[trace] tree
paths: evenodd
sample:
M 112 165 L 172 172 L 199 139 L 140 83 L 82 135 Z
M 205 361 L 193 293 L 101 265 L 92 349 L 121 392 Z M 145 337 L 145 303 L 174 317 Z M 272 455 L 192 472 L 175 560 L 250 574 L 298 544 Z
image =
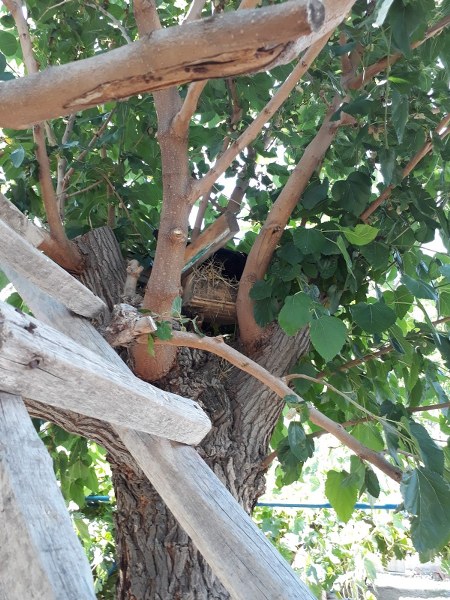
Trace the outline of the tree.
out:
M 285 486 L 301 477 L 302 464 L 314 453 L 314 438 L 325 428 L 357 453 L 346 471 L 329 471 L 326 491 L 341 520 L 347 519 L 359 494 L 377 495 L 379 487 L 372 463 L 400 483 L 416 547 L 425 558 L 439 551 L 449 540 L 450 447 L 437 442 L 415 414 L 426 415 L 448 436 L 448 400 L 441 384 L 450 362 L 450 260 L 444 251 L 429 255 L 424 247 L 438 235 L 448 250 L 450 235 L 448 208 L 449 157 L 448 70 L 450 13 L 448 2 L 397 0 L 325 2 L 325 13 L 317 0 L 254 8 L 259 2 L 185 2 L 121 1 L 65 2 L 5 0 L 0 41 L 2 76 L 0 126 L 5 127 L 1 160 L 7 197 L 30 219 L 19 223 L 23 233 L 51 258 L 77 276 L 112 308 L 124 293 L 125 269 L 106 225 L 114 231 L 124 257 L 151 268 L 140 305 L 159 323 L 155 334 L 128 344 L 127 356 L 137 376 L 200 403 L 212 419 L 213 429 L 197 450 L 249 513 L 263 490 L 265 470 L 276 455 L 279 461 L 278 483 Z M 30 412 L 98 442 L 107 449 L 117 499 L 116 530 L 120 598 L 225 598 L 229 596 L 147 480 L 106 425 L 30 401 Z M 202 338 L 195 322 L 183 318 L 180 300 L 188 243 L 202 252 L 231 228 L 208 229 L 224 215 L 228 225 L 238 214 L 243 234 L 228 245 L 247 255 L 236 296 L 236 330 L 204 321 Z M 286 405 L 292 418 L 287 430 L 279 417 Z M 142 275 L 130 262 L 128 284 Z M 195 205 L 197 213 L 191 228 L 188 221 Z M 10 207 L 3 198 L 3 219 Z

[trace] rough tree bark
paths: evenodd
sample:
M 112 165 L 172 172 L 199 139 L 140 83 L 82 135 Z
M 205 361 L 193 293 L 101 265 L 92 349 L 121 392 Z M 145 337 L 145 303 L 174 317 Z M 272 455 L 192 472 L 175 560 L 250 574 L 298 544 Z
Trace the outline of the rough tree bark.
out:
M 247 512 L 251 511 L 265 486 L 263 460 L 266 455 L 270 437 L 283 405 L 273 393 L 256 380 L 230 366 L 218 358 L 196 350 L 183 349 L 178 352 L 176 365 L 159 384 L 165 389 L 180 393 L 189 393 L 209 415 L 214 428 L 197 450 Z M 110 456 L 117 502 L 116 535 L 120 573 L 118 598 L 199 600 L 224 599 L 229 596 L 184 532 L 178 525 L 148 481 L 142 475 L 131 470 L 127 463 Z M 279 376 L 285 373 L 300 354 L 306 351 L 309 341 L 305 331 L 294 338 L 288 338 L 279 330 L 274 330 L 259 351 L 258 361 Z
M 104 441 L 112 469 L 117 504 L 116 525 L 117 559 L 119 570 L 117 597 L 121 600 L 194 600 L 227 599 L 228 594 L 144 475 L 122 447 L 109 438 L 110 432 L 106 428 Z M 200 351 L 183 348 L 178 351 L 177 360 L 171 371 L 158 385 L 164 389 L 186 395 L 199 402 L 212 420 L 213 428 L 197 450 L 247 512 L 251 512 L 265 485 L 263 460 L 267 455 L 268 445 L 272 431 L 284 404 L 270 390 L 255 379 L 236 369 L 218 357 Z M 109 228 L 102 228 L 82 239 L 81 245 L 91 268 L 85 282 L 108 303 L 119 301 L 125 268 Z M 308 334 L 302 330 L 296 337 L 286 337 L 280 329 L 274 327 L 261 344 L 254 358 L 275 375 L 280 376 L 287 372 L 298 357 L 307 350 L 309 342 Z M 32 403 L 32 412 L 59 423 L 71 430 L 94 438 L 102 443 L 102 432 L 97 430 L 93 434 L 90 419 L 70 423 L 70 413 L 62 416 L 43 407 L 45 415 L 38 403 Z M 108 289 L 105 291 L 104 272 L 108 274 Z M 110 265 L 104 263 L 110 256 Z

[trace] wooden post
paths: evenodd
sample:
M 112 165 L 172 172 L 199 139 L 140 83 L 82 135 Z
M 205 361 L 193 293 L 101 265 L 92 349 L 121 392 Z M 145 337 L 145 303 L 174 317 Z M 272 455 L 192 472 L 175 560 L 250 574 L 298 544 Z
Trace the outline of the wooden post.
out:
M 314 597 L 278 552 L 265 537 L 193 448 L 170 442 L 154 436 L 116 427 L 118 434 L 181 525 L 188 533 L 215 573 L 235 600 L 314 600 Z M 89 322 L 71 314 L 60 304 L 20 276 L 8 267 L 5 272 L 36 315 L 87 347 L 97 352 L 113 366 L 121 375 L 129 372 L 126 365 Z
M 63 269 L 40 252 L 30 243 L 23 238 L 0 219 L 0 266 L 5 261 L 19 273 L 33 281 L 39 288 L 44 290 L 52 297 L 56 295 L 68 308 L 77 314 L 92 318 L 99 316 L 106 311 L 106 306 L 101 299 L 96 296 L 87 288 Z
M 183 397 L 163 391 L 139 379 L 129 372 L 120 373 L 109 363 L 63 334 L 27 315 L 18 312 L 10 305 L 0 301 L 0 385 L 4 390 L 22 395 L 61 408 L 78 412 L 98 419 L 191 444 L 198 444 L 211 428 L 210 420 L 197 403 Z
M 34 428 L 21 398 L 0 391 L 0 529 L 1 533 L 0 556 L 0 598 L 10 600 L 95 600 L 92 576 L 87 558 L 75 533 L 53 471 L 52 461 Z

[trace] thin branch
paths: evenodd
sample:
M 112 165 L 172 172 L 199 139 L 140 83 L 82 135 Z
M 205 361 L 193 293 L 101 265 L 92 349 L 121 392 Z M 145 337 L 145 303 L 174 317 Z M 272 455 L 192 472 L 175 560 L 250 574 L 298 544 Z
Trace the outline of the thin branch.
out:
M 62 254 L 66 255 L 66 263 L 71 264 L 71 269 L 78 270 L 81 266 L 82 260 L 78 248 L 68 240 L 60 216 L 57 199 L 53 185 L 49 159 L 46 148 L 45 129 L 44 122 L 33 125 L 33 135 L 36 148 L 36 157 L 39 167 L 39 180 L 42 198 L 46 214 L 51 236 L 56 243 L 60 245 Z M 4 4 L 13 17 L 18 31 L 25 66 L 29 74 L 38 74 L 39 66 L 35 58 L 28 26 L 23 11 L 23 5 L 21 0 L 4 0 Z
M 188 23 L 201 18 L 201 14 L 204 7 L 206 3 L 206 0 L 192 0 L 191 4 L 184 20 L 183 23 Z
M 118 107 L 114 107 L 110 112 L 99 129 L 95 133 L 85 149 L 81 152 L 75 160 L 74 158 L 74 163 L 78 164 L 81 163 L 91 149 L 103 134 L 110 122 Z M 75 171 L 75 166 L 71 166 L 67 171 L 64 176 L 62 183 L 62 193 L 67 189 L 70 179 Z
M 379 197 L 371 203 L 367 209 L 360 215 L 360 220 L 366 223 L 371 215 L 377 210 L 379 206 L 389 198 L 392 192 L 398 184 L 389 184 Z M 417 165 L 433 148 L 433 143 L 430 138 L 407 164 L 402 171 L 402 176 L 401 180 L 405 179 L 413 170 Z M 441 121 L 434 131 L 443 140 L 450 132 L 450 127 L 447 126 L 450 122 L 450 114 L 447 114 Z
M 259 380 L 281 398 L 292 394 L 292 391 L 283 380 L 273 375 L 257 363 L 226 344 L 222 337 L 200 337 L 195 334 L 173 331 L 173 337 L 169 340 L 155 339 L 155 345 L 183 346 L 200 349 L 220 356 L 236 367 Z M 343 427 L 327 417 L 311 404 L 306 402 L 309 413 L 309 419 L 315 424 L 323 428 L 334 436 L 342 443 L 348 447 L 362 459 L 369 462 L 378 468 L 395 481 L 400 482 L 402 475 L 402 471 L 389 463 L 382 455 L 369 449 L 345 431 Z
M 86 5 L 102 13 L 112 24 L 115 27 L 120 31 L 123 37 L 127 43 L 132 43 L 132 40 L 129 35 L 126 29 L 118 19 L 117 19 L 110 13 L 99 4 L 86 3 Z
M 308 48 L 289 76 L 277 91 L 265 107 L 250 125 L 228 149 L 223 155 L 219 157 L 214 166 L 193 187 L 190 200 L 192 204 L 201 196 L 207 193 L 216 180 L 223 174 L 240 152 L 250 144 L 257 136 L 265 125 L 282 105 L 285 101 L 300 79 L 310 67 L 312 63 L 326 44 L 331 34 L 331 32 L 318 40 Z
M 347 79 L 343 79 L 344 85 L 349 89 L 359 89 L 365 85 L 379 73 L 394 64 L 399 60 L 403 58 L 403 54 L 399 52 L 381 59 L 363 70 L 362 74 L 358 76 L 353 76 Z M 441 33 L 450 23 L 450 14 L 428 29 L 425 35 L 422 39 L 411 44 L 411 49 L 415 49 L 431 38 Z

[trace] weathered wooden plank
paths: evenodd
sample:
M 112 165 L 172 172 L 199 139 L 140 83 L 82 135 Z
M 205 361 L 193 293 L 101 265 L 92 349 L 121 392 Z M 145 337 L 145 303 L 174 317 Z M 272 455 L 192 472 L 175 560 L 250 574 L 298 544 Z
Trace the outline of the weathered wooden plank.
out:
M 74 531 L 62 496 L 54 475 L 51 458 L 37 435 L 21 398 L 0 391 L 0 528 L 1 534 L 0 555 L 0 594 L 9 600 L 68 600 L 95 599 L 91 572 L 86 556 Z
M 185 263 L 183 270 L 183 275 L 186 275 L 209 258 L 212 254 L 225 245 L 239 230 L 239 226 L 237 220 L 236 215 L 230 212 L 226 212 L 214 221 L 208 228 L 203 231 L 195 241 L 187 246 L 184 259 Z
M 0 218 L 15 231 L 25 238 L 29 243 L 35 247 L 38 247 L 44 240 L 47 232 L 42 230 L 34 224 L 11 202 L 2 194 L 0 192 Z
M 86 317 L 95 318 L 107 310 L 106 306 L 102 300 L 96 296 L 87 288 L 58 265 L 36 249 L 0 219 L 0 268 L 3 263 L 7 263 L 19 273 L 28 278 L 37 286 L 42 289 L 48 294 L 61 302 L 75 313 Z
M 34 123 L 75 112 L 116 99 L 125 98 L 138 93 L 153 91 L 192 81 L 222 77 L 268 69 L 278 64 L 278 60 L 285 62 L 292 60 L 293 54 L 286 55 L 290 42 L 297 41 L 296 54 L 334 28 L 340 20 L 326 20 L 322 3 L 318 0 L 298 0 L 256 10 L 246 10 L 237 15 L 228 12 L 213 18 L 203 19 L 182 25 L 154 31 L 149 36 L 125 46 L 92 57 L 56 67 L 12 81 L 3 82 L 0 91 L 0 127 L 25 128 Z
M 198 444 L 211 428 L 209 419 L 196 402 L 161 390 L 139 379 L 129 372 L 125 374 L 118 373 L 116 368 L 93 352 L 78 344 L 68 337 L 27 315 L 18 312 L 8 304 L 0 301 L 0 385 L 6 391 L 19 394 L 57 407 L 74 411 L 105 421 L 191 444 Z
M 188 533 L 215 573 L 236 600 L 313 600 L 313 596 L 273 546 L 269 544 L 264 536 L 192 447 L 171 443 L 156 437 L 116 427 L 117 432 L 181 525 Z M 126 365 L 88 321 L 71 315 L 64 307 L 8 268 L 5 272 L 37 316 L 105 358 L 121 375 L 130 372 Z

